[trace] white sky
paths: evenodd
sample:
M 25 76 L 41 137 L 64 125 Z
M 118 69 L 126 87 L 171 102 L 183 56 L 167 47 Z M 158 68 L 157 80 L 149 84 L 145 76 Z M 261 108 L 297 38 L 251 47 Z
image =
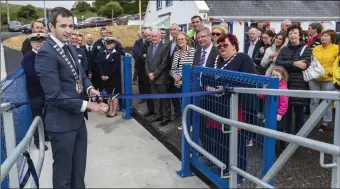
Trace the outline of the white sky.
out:
M 71 6 L 77 1 L 66 1 L 68 0 L 59 1 L 45 0 L 46 8 L 53 8 L 59 6 L 64 7 L 69 9 L 73 7 Z M 25 5 L 30 4 L 34 6 L 43 8 L 44 6 L 44 1 L 40 0 L 41 1 L 23 1 L 9 0 L 8 2 L 11 4 Z M 7 1 L 1 0 L 1 4 L 5 4 L 6 2 Z M 86 1 L 91 4 L 94 1 Z

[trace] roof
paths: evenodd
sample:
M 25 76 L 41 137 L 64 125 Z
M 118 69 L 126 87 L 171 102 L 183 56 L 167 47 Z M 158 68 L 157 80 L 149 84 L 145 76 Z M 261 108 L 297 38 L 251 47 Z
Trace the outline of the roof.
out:
M 226 0 L 222 1 L 210 0 L 205 0 L 209 8 L 210 8 L 209 17 L 223 17 L 223 16 L 232 18 L 233 17 L 258 18 L 262 17 L 262 19 L 268 17 L 278 17 L 290 19 L 304 17 L 319 18 L 319 17 L 323 18 L 330 17 L 339 19 L 340 14 L 339 9 L 340 5 L 340 1 L 266 1 L 249 1 L 251 0 L 234 1 Z

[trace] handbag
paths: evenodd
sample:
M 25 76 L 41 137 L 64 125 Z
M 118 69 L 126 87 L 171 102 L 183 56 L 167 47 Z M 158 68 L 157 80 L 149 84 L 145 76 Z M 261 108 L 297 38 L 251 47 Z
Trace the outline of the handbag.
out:
M 302 71 L 304 80 L 307 82 L 320 77 L 324 75 L 325 74 L 325 70 L 323 66 L 322 66 L 314 55 L 312 55 L 311 62 L 310 66 L 306 69 L 307 70 Z M 307 46 L 306 44 L 301 51 L 300 56 L 301 57 L 304 51 Z

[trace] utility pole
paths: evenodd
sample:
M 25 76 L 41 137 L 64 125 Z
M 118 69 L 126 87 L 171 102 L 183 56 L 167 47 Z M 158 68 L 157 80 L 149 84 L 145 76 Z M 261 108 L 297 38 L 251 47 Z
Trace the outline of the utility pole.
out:
M 141 7 L 141 0 L 139 0 L 139 15 L 140 25 L 139 23 L 140 27 L 140 31 L 142 27 L 142 18 L 141 20 L 142 15 L 140 14 L 142 14 Z
M 45 0 L 43 1 L 44 3 L 44 14 L 45 20 L 44 18 L 45 22 L 45 26 L 47 31 L 48 31 L 47 18 L 48 20 L 46 10 L 46 4 Z
M 7 14 L 7 22 L 9 25 L 10 20 L 9 7 L 8 0 L 6 0 Z

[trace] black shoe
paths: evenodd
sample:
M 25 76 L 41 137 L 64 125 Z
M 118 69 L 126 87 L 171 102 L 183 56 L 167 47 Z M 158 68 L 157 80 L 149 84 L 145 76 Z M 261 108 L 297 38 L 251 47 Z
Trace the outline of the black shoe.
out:
M 164 120 L 158 124 L 160 125 L 158 126 L 163 126 L 167 125 L 170 121 L 168 120 Z
M 143 113 L 143 117 L 148 117 L 154 114 L 153 112 L 148 112 L 144 114 Z
M 148 120 L 151 122 L 160 121 L 162 121 L 162 118 L 160 117 L 155 117 Z
M 39 143 L 35 143 L 36 148 L 39 149 L 41 149 L 39 147 Z M 49 148 L 45 145 L 44 144 L 45 148 L 45 151 L 49 150 L 47 149 Z

